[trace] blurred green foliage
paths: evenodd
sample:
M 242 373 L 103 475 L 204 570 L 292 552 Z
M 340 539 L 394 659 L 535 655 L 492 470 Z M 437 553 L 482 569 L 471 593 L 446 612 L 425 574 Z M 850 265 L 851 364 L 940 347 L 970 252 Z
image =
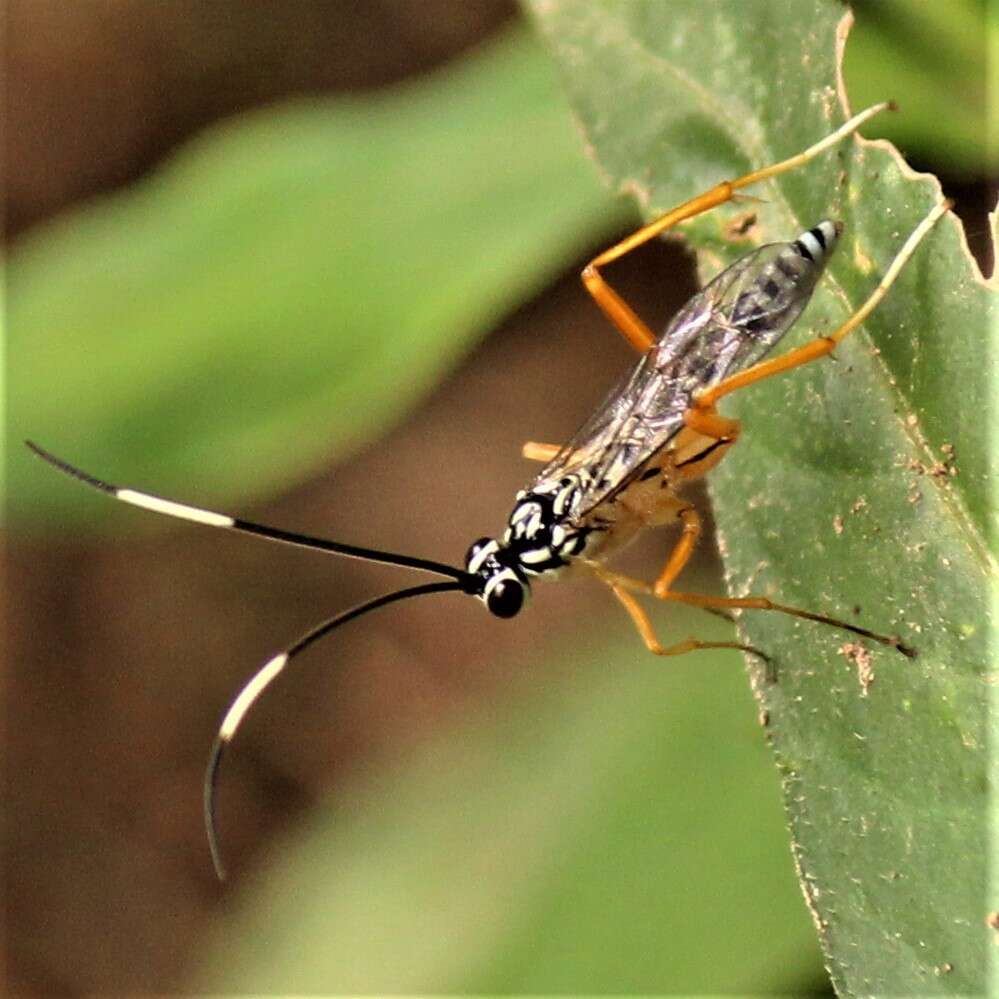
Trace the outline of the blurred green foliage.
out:
M 542 668 L 523 689 L 479 712 L 392 773 L 374 775 L 346 790 L 295 839 L 280 846 L 272 865 L 213 944 L 214 966 L 197 985 L 210 992 L 296 994 L 790 994 L 821 975 L 815 941 L 789 865 L 777 788 L 736 653 L 708 653 L 664 663 L 644 654 L 622 617 L 610 616 L 603 641 L 537 650 Z M 669 617 L 677 633 L 723 638 L 727 631 L 694 611 L 682 611 Z
M 898 99 L 903 113 L 884 117 L 864 130 L 867 137 L 883 137 L 895 143 L 908 156 L 951 177 L 968 179 L 995 174 L 999 167 L 999 81 L 994 62 L 999 52 L 999 6 L 986 0 L 949 0 L 944 4 L 921 0 L 866 0 L 853 4 L 857 20 L 845 52 L 843 71 L 852 103 L 857 109 L 884 99 Z
M 995 632 L 989 613 L 995 577 L 993 374 L 983 359 L 996 349 L 996 288 L 983 282 L 953 215 L 939 222 L 876 312 L 827 360 L 735 394 L 722 408 L 743 418 L 748 432 L 710 480 L 731 591 L 757 593 L 903 635 L 920 650 L 914 664 L 882 648 L 843 650 L 843 634 L 806 628 L 782 615 L 746 615 L 739 625 L 750 642 L 773 657 L 781 683 L 767 686 L 756 671 L 761 703 L 768 710 L 803 886 L 817 919 L 834 983 L 842 993 L 926 994 L 983 991 L 987 939 L 981 913 L 988 831 L 987 724 Z M 651 1 L 626 4 L 537 2 L 538 19 L 563 64 L 574 103 L 599 164 L 620 188 L 639 192 L 649 217 L 726 178 L 803 150 L 844 120 L 836 93 L 835 41 L 842 8 L 816 0 L 716 0 L 707 21 L 699 8 L 678 9 Z M 868 296 L 904 240 L 942 195 L 934 179 L 914 176 L 892 150 L 850 143 L 751 192 L 764 201 L 735 204 L 685 225 L 707 276 L 745 252 L 729 225 L 751 210 L 753 242 L 788 238 L 829 215 L 845 221 L 846 234 L 792 342 L 835 328 Z M 661 154 L 664 145 L 684 149 L 683 163 Z
M 601 233 L 613 228 L 632 211 L 609 200 L 578 151 L 578 139 L 559 96 L 553 69 L 530 37 L 519 31 L 432 79 L 365 99 L 312 100 L 245 116 L 209 130 L 144 182 L 50 223 L 18 245 L 9 266 L 9 438 L 31 438 L 87 469 L 204 502 L 261 496 L 376 438 L 418 400 L 499 317 L 541 290 Z M 23 530 L 117 519 L 121 511 L 72 489 L 18 446 L 10 456 L 8 514 Z
M 261 495 L 378 436 L 436 382 L 478 336 L 631 212 L 600 192 L 558 95 L 551 64 L 520 34 L 430 80 L 368 99 L 310 102 L 256 113 L 207 132 L 146 182 L 48 225 L 18 245 L 9 269 L 10 437 L 32 437 L 94 471 L 203 501 Z M 564 676 L 471 723 L 409 765 L 345 796 L 246 897 L 244 910 L 222 936 L 208 984 L 233 991 L 790 991 L 820 970 L 813 934 L 790 872 L 775 783 L 734 655 L 703 655 L 666 667 L 614 632 L 601 647 L 538 649 L 538 676 Z M 760 394 L 747 440 L 719 471 L 718 499 L 740 549 L 732 571 L 743 581 L 766 562 L 784 597 L 839 611 L 860 594 L 866 623 L 926 624 L 926 656 L 913 668 L 877 658 L 877 685 L 863 701 L 832 636 L 756 619 L 752 640 L 780 655 L 781 683 L 769 694 L 787 787 L 802 797 L 794 816 L 797 850 L 836 891 L 839 981 L 853 982 L 838 949 L 871 905 L 882 913 L 865 927 L 872 950 L 928 969 L 937 953 L 905 951 L 894 931 L 949 944 L 939 913 L 968 907 L 968 861 L 980 797 L 981 539 L 987 514 L 986 437 L 966 408 L 977 404 L 977 283 L 949 229 L 934 242 L 939 268 L 915 267 L 871 332 L 885 356 L 880 370 L 860 340 L 834 372 Z M 600 160 L 614 180 L 661 209 L 726 176 L 813 141 L 829 126 L 833 77 L 831 22 L 842 8 L 817 2 L 717 4 L 710 32 L 663 3 L 596 4 L 539 3 Z M 859 34 L 846 71 L 851 84 L 900 99 L 899 139 L 922 155 L 952 156 L 956 174 L 995 164 L 995 150 L 974 138 L 990 106 L 975 70 L 974 4 L 926 5 L 881 3 L 885 17 Z M 931 198 L 886 157 L 867 161 L 864 192 L 839 203 L 853 232 L 811 317 L 820 326 L 841 316 L 878 268 Z M 114 504 L 86 497 L 19 450 L 9 457 L 10 512 L 21 529 L 114 518 Z M 780 232 L 826 213 L 838 160 L 782 183 L 761 224 Z M 960 474 L 947 495 L 925 480 L 922 504 L 909 504 L 904 462 L 959 439 Z M 879 514 L 839 544 L 826 526 L 862 493 Z M 663 79 L 691 75 L 718 101 L 715 112 L 682 113 L 684 96 Z M 693 227 L 712 267 L 732 253 L 716 218 Z M 957 961 L 957 975 L 919 979 L 924 991 L 964 986 L 975 971 Z M 921 835 L 906 868 L 896 862 L 897 835 L 906 822 Z M 955 100 L 938 75 L 956 64 L 969 81 Z M 908 333 L 926 316 L 933 323 L 914 360 Z M 678 613 L 671 627 L 710 637 L 701 619 Z M 943 342 L 942 302 L 965 338 Z M 897 615 L 887 595 L 908 596 L 915 572 L 919 594 Z M 912 867 L 934 874 L 949 848 L 939 893 Z M 938 953 L 975 955 L 979 936 Z M 851 419 L 865 431 L 860 444 L 842 432 Z M 841 888 L 860 863 L 862 887 Z M 925 807 L 926 786 L 947 810 Z

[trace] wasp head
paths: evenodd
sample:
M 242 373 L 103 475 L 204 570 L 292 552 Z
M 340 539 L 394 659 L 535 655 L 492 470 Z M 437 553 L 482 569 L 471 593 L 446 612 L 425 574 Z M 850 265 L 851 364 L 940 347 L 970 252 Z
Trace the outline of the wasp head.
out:
M 512 618 L 522 609 L 530 592 L 530 586 L 517 561 L 516 555 L 508 548 L 502 546 L 495 539 L 481 538 L 471 545 L 465 559 L 465 569 L 478 583 L 475 593 L 485 604 L 490 613 L 501 618 Z

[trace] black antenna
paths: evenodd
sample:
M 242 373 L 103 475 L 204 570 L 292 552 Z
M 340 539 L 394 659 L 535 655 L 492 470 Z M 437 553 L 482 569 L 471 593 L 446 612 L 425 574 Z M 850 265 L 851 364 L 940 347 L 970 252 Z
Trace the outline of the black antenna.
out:
M 205 776 L 203 794 L 205 824 L 213 864 L 220 881 L 225 879 L 215 822 L 215 795 L 219 769 L 224 748 L 231 741 L 247 711 L 294 656 L 338 627 L 372 610 L 407 598 L 449 591 L 477 593 L 480 588 L 477 578 L 463 569 L 431 560 L 347 544 L 259 524 L 106 482 L 66 462 L 31 441 L 25 445 L 36 455 L 54 468 L 88 486 L 121 501 L 161 514 L 207 526 L 231 530 L 274 541 L 366 561 L 410 568 L 445 576 L 453 581 L 425 584 L 384 594 L 337 615 L 318 625 L 285 650 L 267 661 L 243 687 L 226 712 L 212 746 Z
M 227 873 L 222 860 L 215 818 L 215 797 L 220 765 L 225 747 L 231 742 L 247 712 L 270 684 L 300 652 L 342 625 L 380 607 L 412 597 L 465 589 L 462 582 L 438 582 L 411 587 L 381 595 L 340 613 L 316 626 L 289 647 L 266 662 L 241 689 L 225 714 L 211 748 L 203 785 L 204 820 L 213 864 L 218 878 L 224 882 Z
M 169 516 L 209 526 L 231 530 L 283 543 L 361 560 L 410 568 L 445 576 L 459 581 L 466 592 L 476 592 L 475 578 L 462 569 L 432 560 L 357 546 L 283 530 L 203 509 L 129 488 L 116 486 L 87 473 L 54 455 L 31 441 L 25 441 L 26 446 L 40 458 L 56 469 L 88 486 L 126 503 Z

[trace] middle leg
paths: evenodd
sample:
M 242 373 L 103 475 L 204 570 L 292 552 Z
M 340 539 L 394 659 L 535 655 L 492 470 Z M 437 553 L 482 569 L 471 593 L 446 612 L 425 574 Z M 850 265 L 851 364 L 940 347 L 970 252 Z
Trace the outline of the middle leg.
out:
M 610 589 L 629 615 L 648 651 L 658 656 L 672 656 L 702 649 L 715 649 L 719 648 L 734 649 L 759 656 L 768 662 L 767 658 L 763 653 L 751 646 L 735 642 L 704 641 L 699 639 L 689 638 L 668 646 L 663 646 L 659 641 L 647 614 L 634 597 L 625 587 L 604 579 Z
M 896 636 L 883 635 L 834 617 L 783 604 L 761 596 L 729 597 L 676 591 L 617 573 L 600 567 L 599 575 L 606 581 L 626 590 L 706 609 L 749 609 L 775 611 L 790 616 L 823 624 L 850 632 L 896 649 L 908 658 L 915 658 L 916 651 Z M 663 575 L 673 562 L 672 552 Z M 683 544 L 682 538 L 677 547 Z

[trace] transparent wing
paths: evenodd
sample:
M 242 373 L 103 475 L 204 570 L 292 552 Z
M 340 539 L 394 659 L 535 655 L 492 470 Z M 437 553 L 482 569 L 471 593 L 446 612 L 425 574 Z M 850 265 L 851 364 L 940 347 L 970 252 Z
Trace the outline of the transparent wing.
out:
M 580 474 L 583 489 L 575 514 L 580 518 L 628 484 L 646 461 L 667 444 L 683 427 L 683 413 L 689 408 L 695 393 L 762 359 L 793 324 L 810 299 L 823 266 L 806 258 L 790 243 L 764 244 L 726 268 L 686 304 L 652 347 L 536 478 L 532 487 L 543 488 L 570 473 Z

